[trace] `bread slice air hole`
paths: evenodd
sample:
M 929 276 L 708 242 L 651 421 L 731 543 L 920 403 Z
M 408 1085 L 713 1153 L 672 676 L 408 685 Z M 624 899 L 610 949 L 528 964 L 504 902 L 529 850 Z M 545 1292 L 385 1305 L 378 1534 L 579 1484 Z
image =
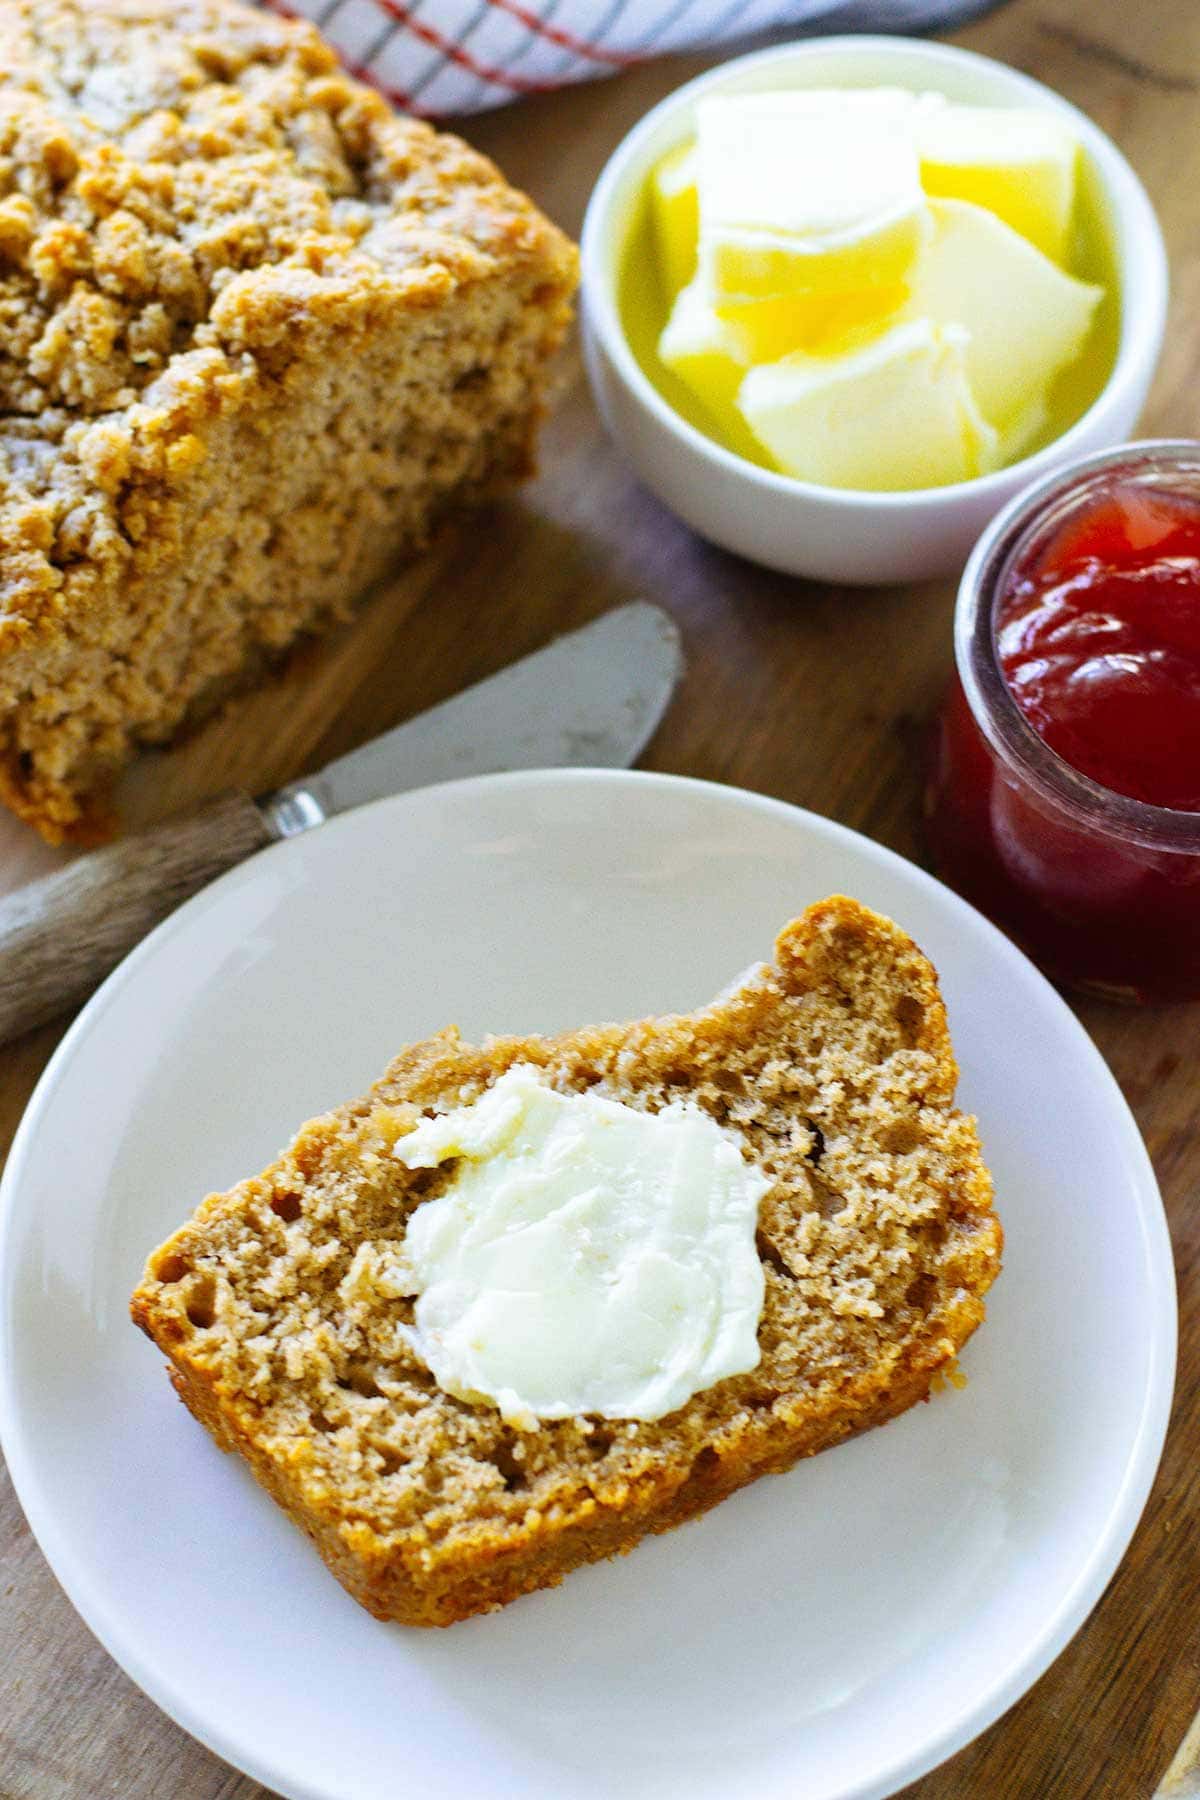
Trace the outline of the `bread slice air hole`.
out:
M 778 1393 L 774 1391 L 756 1391 L 747 1395 L 745 1403 L 749 1411 L 771 1411 L 779 1397 Z
M 176 1284 L 190 1272 L 190 1264 L 181 1256 L 172 1252 L 167 1252 L 154 1260 L 152 1264 L 152 1273 L 156 1279 L 166 1285 Z
M 216 1283 L 211 1275 L 203 1274 L 196 1279 L 189 1290 L 186 1299 L 186 1316 L 193 1327 L 199 1330 L 207 1330 L 215 1324 L 216 1310 Z
M 787 1280 L 795 1280 L 794 1273 L 771 1238 L 760 1228 L 756 1233 L 756 1247 L 760 1260 Z
M 879 1142 L 882 1148 L 890 1154 L 901 1156 L 910 1154 L 921 1146 L 924 1140 L 924 1135 L 915 1119 L 900 1118 L 889 1123 L 879 1133 Z
M 719 1472 L 721 1459 L 715 1448 L 709 1444 L 700 1449 L 692 1462 L 688 1481 L 699 1482 L 711 1480 L 714 1475 Z
M 925 1005 L 912 993 L 903 993 L 897 1001 L 895 1008 L 895 1017 L 903 1035 L 907 1048 L 914 1048 L 918 1044 L 925 1021 Z
M 932 1307 L 939 1294 L 939 1285 L 935 1277 L 924 1271 L 914 1278 L 906 1290 L 905 1296 L 907 1303 L 916 1311 L 927 1313 Z
M 294 1223 L 302 1214 L 302 1203 L 298 1194 L 289 1190 L 277 1190 L 273 1193 L 270 1203 L 271 1211 L 285 1223 Z
M 512 1492 L 523 1490 L 528 1486 L 528 1474 L 523 1463 L 516 1454 L 516 1446 L 513 1439 L 507 1438 L 499 1441 L 491 1451 L 489 1459 L 500 1474 L 506 1490 Z
M 813 1190 L 816 1201 L 816 1208 L 821 1218 L 827 1221 L 832 1220 L 845 1210 L 847 1203 L 845 1197 L 826 1180 L 814 1173 L 813 1180 Z
M 371 1370 L 363 1365 L 351 1365 L 343 1377 L 337 1377 L 337 1386 L 344 1390 L 353 1392 L 364 1398 L 381 1398 L 381 1390 Z

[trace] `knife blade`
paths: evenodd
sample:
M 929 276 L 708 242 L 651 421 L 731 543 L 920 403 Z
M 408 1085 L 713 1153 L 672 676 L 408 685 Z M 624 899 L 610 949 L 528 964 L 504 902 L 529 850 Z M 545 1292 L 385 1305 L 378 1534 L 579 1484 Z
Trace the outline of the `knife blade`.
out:
M 678 629 L 662 609 L 638 601 L 615 610 L 337 759 L 316 773 L 261 797 L 231 791 L 196 811 L 87 855 L 0 900 L 0 1044 L 80 1002 L 158 922 L 220 874 L 271 843 L 315 827 L 349 807 L 445 779 L 542 766 L 629 766 L 648 742 L 674 690 L 682 665 Z
M 634 762 L 655 728 L 678 677 L 681 661 L 678 629 L 668 615 L 653 605 L 637 601 L 614 610 L 325 766 L 318 774 L 285 787 L 258 802 L 279 835 L 290 835 L 350 806 L 450 778 L 526 768 L 569 766 L 627 766 Z

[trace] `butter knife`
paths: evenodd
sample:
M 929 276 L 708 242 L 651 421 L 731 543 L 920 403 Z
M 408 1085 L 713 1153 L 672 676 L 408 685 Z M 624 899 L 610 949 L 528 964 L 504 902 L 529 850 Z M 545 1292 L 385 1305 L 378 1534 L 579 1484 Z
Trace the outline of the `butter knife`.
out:
M 552 766 L 629 766 L 649 740 L 674 690 L 682 664 L 678 630 L 662 609 L 637 601 L 618 608 L 349 753 L 314 774 L 258 798 L 235 790 L 156 828 L 124 838 L 0 899 L 0 1044 L 57 1015 L 83 999 L 158 922 L 214 878 L 274 841 L 312 829 L 351 806 L 444 780 L 500 771 Z

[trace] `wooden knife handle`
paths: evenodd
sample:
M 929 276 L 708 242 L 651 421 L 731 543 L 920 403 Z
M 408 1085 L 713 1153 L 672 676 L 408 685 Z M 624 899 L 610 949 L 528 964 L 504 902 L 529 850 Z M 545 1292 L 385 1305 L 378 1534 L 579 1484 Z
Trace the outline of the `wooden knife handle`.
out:
M 0 1044 L 80 1003 L 134 946 L 173 909 L 221 873 L 272 841 L 273 834 L 250 796 L 231 791 L 196 811 L 87 855 L 55 873 L 0 899 Z

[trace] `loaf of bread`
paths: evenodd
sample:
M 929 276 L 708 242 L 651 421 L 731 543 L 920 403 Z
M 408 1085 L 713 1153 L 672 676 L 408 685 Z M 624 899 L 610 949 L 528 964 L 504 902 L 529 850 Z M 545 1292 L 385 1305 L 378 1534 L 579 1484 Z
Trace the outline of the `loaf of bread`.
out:
M 265 1173 L 203 1203 L 192 1220 L 152 1254 L 132 1303 L 133 1317 L 167 1355 L 178 1394 L 224 1448 L 238 1450 L 351 1593 L 378 1617 L 439 1626 L 494 1608 L 707 1509 L 742 1485 L 890 1419 L 924 1397 L 984 1316 L 983 1296 L 998 1271 L 1002 1238 L 973 1121 L 953 1109 L 956 1070 L 933 967 L 896 925 L 838 896 L 811 908 L 779 935 L 774 959 L 699 1013 L 582 1030 L 556 1039 L 496 1038 L 474 1049 L 450 1031 L 404 1050 L 366 1096 L 308 1124 Z M 496 1409 L 441 1392 L 405 1331 L 413 1306 L 372 1275 L 413 1214 L 452 1179 L 444 1169 L 407 1170 L 392 1151 L 421 1118 L 474 1100 L 517 1063 L 564 1093 L 591 1091 L 651 1112 L 685 1096 L 727 1129 L 771 1184 L 759 1206 L 757 1247 L 766 1278 L 757 1367 L 704 1390 L 654 1422 L 573 1416 L 515 1430 Z
M 305 633 L 345 617 L 364 587 L 427 540 L 442 516 L 528 469 L 549 360 L 567 325 L 577 263 L 570 243 L 463 142 L 392 114 L 378 95 L 345 75 L 313 29 L 227 0 L 0 0 L 0 797 L 50 839 L 101 833 L 110 778 L 137 743 L 163 742 Z

